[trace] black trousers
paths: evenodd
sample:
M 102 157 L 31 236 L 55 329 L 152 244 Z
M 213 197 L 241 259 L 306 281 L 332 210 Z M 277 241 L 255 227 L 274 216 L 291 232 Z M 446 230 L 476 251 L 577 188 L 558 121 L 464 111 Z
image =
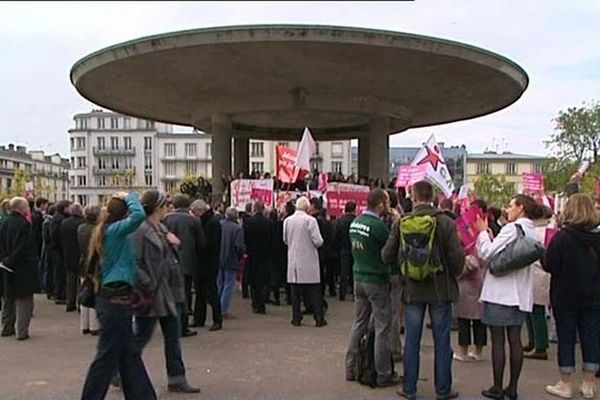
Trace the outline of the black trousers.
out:
M 57 300 L 66 300 L 66 271 L 64 263 L 64 260 L 61 249 L 52 249 L 53 271 L 53 275 L 54 295 Z
M 327 285 L 330 295 L 335 295 L 336 290 L 336 278 L 339 274 L 339 259 L 329 259 L 325 261 L 325 281 Z
M 264 265 L 255 263 L 251 263 L 250 268 L 250 294 L 252 302 L 252 307 L 254 311 L 264 312 L 266 308 L 265 306 L 265 302 L 267 295 L 267 286 L 270 281 L 268 273 L 268 265 Z
M 186 303 L 179 306 L 178 305 L 180 323 L 181 333 L 187 332 L 189 329 L 189 315 L 191 314 L 192 294 L 192 287 L 194 280 L 192 276 L 188 275 L 184 275 L 184 286 Z
M 353 273 L 352 269 L 353 267 L 353 260 L 351 252 L 347 251 L 340 251 L 340 274 L 339 297 L 341 300 L 345 300 L 345 298 L 348 293 L 352 293 L 353 289 Z
M 314 317 L 315 321 L 321 321 L 324 319 L 323 298 L 321 287 L 322 287 L 320 283 L 314 284 L 290 284 L 292 303 L 292 320 L 298 322 L 302 320 L 302 313 L 301 306 L 303 297 L 306 303 L 310 304 Z
M 194 312 L 194 320 L 197 326 L 204 326 L 206 321 L 207 305 L 211 305 L 213 320 L 213 324 L 222 324 L 222 317 L 217 285 L 216 274 L 212 274 L 209 276 L 197 276 L 194 282 L 196 292 Z
M 68 269 L 66 272 L 66 310 L 72 310 L 76 309 L 77 304 L 76 303 L 78 288 L 79 279 L 78 278 L 78 272 L 75 268 L 74 270 Z
M 481 322 L 481 320 L 472 320 L 468 319 L 458 318 L 458 341 L 460 346 L 468 346 L 472 344 L 479 346 L 485 346 L 487 343 L 487 331 L 486 325 Z M 471 336 L 471 328 L 472 326 L 473 336 Z

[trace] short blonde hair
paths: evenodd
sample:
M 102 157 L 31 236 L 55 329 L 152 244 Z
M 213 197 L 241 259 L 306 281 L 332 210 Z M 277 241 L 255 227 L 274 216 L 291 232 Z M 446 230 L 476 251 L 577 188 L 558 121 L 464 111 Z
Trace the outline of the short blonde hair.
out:
M 306 212 L 309 210 L 310 206 L 310 202 L 308 198 L 304 196 L 302 196 L 298 198 L 296 202 L 296 209 L 299 210 Z
M 594 201 L 591 196 L 583 193 L 577 193 L 570 197 L 566 205 L 563 215 L 563 221 L 565 225 L 576 227 L 588 230 L 595 228 L 600 224 L 600 219 L 594 207 Z

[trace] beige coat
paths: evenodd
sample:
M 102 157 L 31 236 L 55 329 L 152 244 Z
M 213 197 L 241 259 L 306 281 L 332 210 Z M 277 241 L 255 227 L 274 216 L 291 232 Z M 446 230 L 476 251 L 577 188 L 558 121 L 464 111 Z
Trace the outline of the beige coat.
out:
M 317 249 L 322 246 L 324 241 L 320 233 L 317 220 L 303 211 L 297 210 L 294 214 L 284 220 L 283 229 L 283 238 L 284 242 L 288 247 L 288 260 L 287 283 L 309 284 L 320 283 L 320 272 L 318 251 Z

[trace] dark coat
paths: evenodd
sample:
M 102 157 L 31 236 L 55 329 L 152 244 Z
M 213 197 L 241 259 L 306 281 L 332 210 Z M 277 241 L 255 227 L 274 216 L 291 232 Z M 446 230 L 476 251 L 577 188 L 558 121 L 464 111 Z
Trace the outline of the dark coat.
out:
M 38 289 L 37 270 L 37 256 L 35 247 L 31 246 L 32 240 L 32 226 L 23 215 L 14 212 L 5 218 L 0 226 L 0 259 L 4 265 L 12 269 L 14 273 L 6 272 L 2 272 L 4 283 L 4 290 L 9 297 L 22 298 L 30 296 Z
M 272 256 L 274 248 L 273 229 L 272 222 L 261 213 L 257 213 L 246 221 L 243 226 L 244 234 L 244 241 L 246 245 L 248 257 L 248 277 L 251 282 L 255 280 L 260 280 L 260 282 L 269 282 L 268 278 L 271 270 Z
M 271 220 L 273 236 L 272 254 L 273 254 L 272 260 L 270 281 L 272 285 L 280 285 L 285 284 L 287 280 L 286 276 L 287 274 L 287 247 L 283 240 L 283 220 Z
M 44 214 L 38 210 L 34 210 L 32 213 L 32 240 L 36 248 L 36 253 L 39 259 L 41 255 L 43 244 L 42 231 L 42 227 L 44 220 Z
M 209 278 L 215 277 L 218 272 L 220 264 L 221 248 L 222 234 L 222 230 L 219 216 L 215 214 L 213 210 L 209 208 L 201 217 L 202 225 L 206 240 L 206 245 L 201 252 L 201 256 L 199 260 L 199 268 L 198 272 L 200 277 Z
M 51 222 L 50 229 L 50 249 L 55 250 L 61 248 L 60 225 L 65 218 L 66 220 L 66 215 L 57 212 L 53 217 Z M 62 249 L 61 252 L 62 255 Z
M 61 246 L 64 257 L 65 265 L 67 271 L 78 271 L 80 264 L 81 253 L 78 241 L 78 226 L 85 222 L 82 216 L 72 215 L 63 220 L 60 226 L 60 230 Z
M 350 225 L 357 216 L 353 213 L 345 213 L 336 223 L 334 231 L 334 241 L 336 248 L 341 252 L 339 253 L 351 254 L 352 250 L 352 247 L 350 239 L 349 230 Z
M 180 259 L 184 275 L 189 276 L 195 276 L 198 272 L 198 266 L 202 256 L 201 252 L 206 245 L 206 237 L 201 220 L 191 215 L 184 209 L 177 209 L 176 211 L 167 215 L 164 222 L 169 231 L 179 238 L 181 242 L 179 249 Z
M 318 225 L 320 233 L 324 241 L 323 245 L 318 249 L 319 257 L 319 261 L 320 265 L 324 265 L 326 263 L 331 262 L 339 257 L 335 253 L 334 238 L 333 234 L 334 232 L 332 223 L 325 218 L 320 215 L 316 215 L 318 216 L 314 216 L 317 220 Z
M 220 254 L 220 267 L 224 269 L 232 270 L 237 270 L 240 264 L 240 260 L 246 249 L 244 242 L 244 236 L 242 228 L 237 221 L 226 218 L 219 222 L 221 226 L 222 236 Z
M 86 221 L 83 224 L 79 225 L 77 232 L 78 242 L 80 250 L 80 268 L 79 272 L 81 276 L 85 275 L 89 248 L 90 243 L 92 234 L 94 229 L 97 225 L 97 223 Z

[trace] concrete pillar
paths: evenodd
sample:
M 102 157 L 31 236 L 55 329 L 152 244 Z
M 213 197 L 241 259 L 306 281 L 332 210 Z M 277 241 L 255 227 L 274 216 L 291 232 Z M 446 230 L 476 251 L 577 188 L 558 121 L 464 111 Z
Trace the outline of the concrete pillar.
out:
M 245 138 L 235 137 L 234 140 L 234 178 L 236 178 L 240 172 L 243 172 L 247 178 L 249 171 L 249 139 Z
M 387 117 L 373 116 L 369 120 L 368 173 L 369 178 L 375 179 L 380 178 L 387 184 L 389 181 L 389 138 L 388 134 L 390 129 L 389 124 L 389 120 Z
M 358 138 L 358 177 L 364 176 L 368 176 L 369 160 L 369 138 L 366 133 Z
M 231 146 L 232 132 L 231 117 L 223 114 L 215 114 L 211 116 L 211 128 L 212 144 L 211 148 L 212 162 L 212 176 L 213 200 L 220 201 L 226 188 L 223 186 L 222 175 L 231 176 L 232 152 Z

